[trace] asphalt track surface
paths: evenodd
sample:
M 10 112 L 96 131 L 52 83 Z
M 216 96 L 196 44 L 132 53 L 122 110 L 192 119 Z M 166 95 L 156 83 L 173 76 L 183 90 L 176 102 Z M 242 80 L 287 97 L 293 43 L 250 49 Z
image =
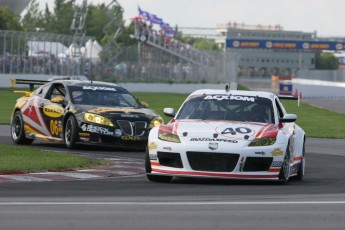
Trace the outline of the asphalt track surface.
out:
M 73 229 L 182 229 L 254 229 L 259 230 L 278 229 L 336 229 L 345 230 L 345 140 L 339 140 L 308 138 L 306 144 L 306 175 L 302 181 L 291 181 L 285 185 L 269 182 L 225 180 L 190 179 L 176 178 L 170 183 L 154 183 L 147 180 L 144 174 L 114 177 L 108 179 L 40 182 L 0 183 L 0 229 Z M 117 157 L 141 162 L 143 167 L 144 153 L 82 146 L 71 154 L 84 154 L 108 158 Z M 341 113 L 345 113 L 345 100 L 305 99 L 305 102 Z M 57 144 L 35 143 L 31 146 L 36 148 L 67 152 L 63 145 Z M 9 126 L 0 126 L 0 144 L 11 144 L 9 136 Z M 266 85 L 259 86 L 251 82 L 254 86 L 266 88 Z
M 345 175 L 344 171 L 345 155 L 345 140 L 307 139 L 306 146 L 306 157 L 307 161 L 305 178 L 301 181 L 292 181 L 285 185 L 269 182 L 226 180 L 190 179 L 176 178 L 170 183 L 154 183 L 147 180 L 144 174 L 116 177 L 110 179 L 40 182 L 0 183 L 0 229 L 73 229 L 213 229 L 296 229 L 345 229 Z M 81 146 L 75 153 L 87 154 L 106 157 L 120 157 L 134 159 L 142 163 L 143 168 L 144 153 L 139 151 L 135 152 L 107 149 L 91 148 L 87 146 Z M 67 151 L 63 145 L 58 144 L 34 143 L 31 147 L 59 151 Z M 9 136 L 9 126 L 0 126 L 0 144 L 11 144 Z

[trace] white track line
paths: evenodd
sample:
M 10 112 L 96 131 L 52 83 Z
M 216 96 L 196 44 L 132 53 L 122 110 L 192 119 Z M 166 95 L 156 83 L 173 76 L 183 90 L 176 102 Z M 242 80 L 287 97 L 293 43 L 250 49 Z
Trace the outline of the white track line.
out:
M 337 204 L 340 205 L 344 205 L 345 201 L 285 201 L 279 202 L 281 201 L 263 202 L 219 202 L 212 202 L 205 201 L 207 202 L 0 202 L 0 206 L 26 206 L 33 205 L 31 206 L 58 205 L 128 205 L 132 206 L 143 205 L 149 205 L 147 206 L 154 205 L 317 205 L 321 204 L 328 205 L 333 205 Z

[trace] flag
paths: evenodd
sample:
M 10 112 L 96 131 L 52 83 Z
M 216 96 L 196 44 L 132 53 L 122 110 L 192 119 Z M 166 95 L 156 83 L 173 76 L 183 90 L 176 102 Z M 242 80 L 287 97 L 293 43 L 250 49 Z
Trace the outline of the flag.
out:
M 174 36 L 175 34 L 175 32 L 173 28 L 172 29 L 168 23 L 163 23 L 160 25 L 162 29 L 163 30 L 165 35 L 170 35 Z
M 163 19 L 158 17 L 157 15 L 149 13 L 150 12 L 144 11 L 139 7 L 138 6 L 139 15 L 143 17 L 144 19 L 145 20 L 153 24 L 158 24 L 159 26 L 162 22 L 163 24 Z

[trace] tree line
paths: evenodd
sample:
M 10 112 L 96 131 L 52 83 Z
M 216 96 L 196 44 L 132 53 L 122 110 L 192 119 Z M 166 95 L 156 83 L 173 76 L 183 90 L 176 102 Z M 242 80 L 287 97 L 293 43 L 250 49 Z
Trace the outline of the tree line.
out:
M 0 30 L 10 30 L 30 32 L 40 31 L 43 32 L 70 35 L 72 35 L 71 26 L 75 11 L 74 7 L 80 8 L 82 6 L 86 6 L 87 9 L 84 9 L 87 13 L 85 24 L 85 34 L 88 36 L 93 37 L 103 45 L 107 42 L 106 37 L 103 31 L 104 26 L 109 23 L 110 19 L 107 15 L 119 11 L 118 6 L 114 5 L 109 10 L 104 3 L 97 5 L 88 4 L 86 0 L 83 1 L 86 3 L 79 6 L 75 4 L 76 0 L 55 0 L 53 9 L 51 10 L 47 3 L 42 11 L 38 0 L 32 0 L 27 7 L 22 17 L 14 13 L 7 7 L 0 8 Z M 129 35 L 134 33 L 134 24 L 133 22 L 126 26 L 121 13 L 118 24 L 123 26 L 123 33 L 117 42 L 123 46 L 128 46 L 138 43 L 133 39 L 131 39 Z M 112 30 L 114 34 L 117 30 L 116 26 L 113 26 Z

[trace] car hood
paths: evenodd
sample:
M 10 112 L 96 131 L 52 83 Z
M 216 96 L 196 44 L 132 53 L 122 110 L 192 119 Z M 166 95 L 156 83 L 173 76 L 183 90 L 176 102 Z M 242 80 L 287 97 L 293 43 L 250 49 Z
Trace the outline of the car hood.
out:
M 263 123 L 243 122 L 219 121 L 195 120 L 180 120 L 172 123 L 173 128 L 173 132 L 179 135 L 181 140 L 192 141 L 217 141 L 232 142 L 230 141 L 240 142 L 244 141 L 245 142 L 254 140 L 256 138 L 261 137 L 269 132 L 275 132 L 275 136 L 278 129 L 276 125 Z
M 87 112 L 97 114 L 105 117 L 130 118 L 136 119 L 140 118 L 144 118 L 151 119 L 160 115 L 154 111 L 150 109 L 144 108 L 136 108 L 106 107 L 98 107 L 87 105 L 78 105 L 78 108 L 84 112 Z

